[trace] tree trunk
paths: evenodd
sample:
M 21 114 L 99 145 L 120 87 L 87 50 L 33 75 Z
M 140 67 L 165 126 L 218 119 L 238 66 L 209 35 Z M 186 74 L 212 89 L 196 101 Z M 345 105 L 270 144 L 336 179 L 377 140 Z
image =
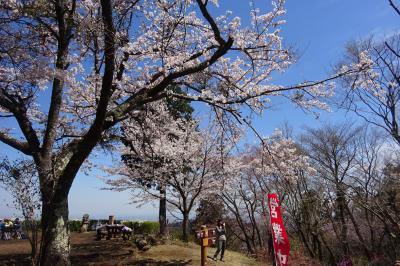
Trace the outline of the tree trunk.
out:
M 301 227 L 301 226 L 300 222 L 296 221 L 297 231 L 299 235 L 301 240 L 306 248 L 311 258 L 314 258 L 315 256 L 314 252 L 313 251 L 310 247 L 309 242 L 304 233 Z
M 184 242 L 188 242 L 189 240 L 188 232 L 189 222 L 189 217 L 188 213 L 183 213 L 182 231 L 182 239 Z
M 160 189 L 159 216 L 160 231 L 159 233 L 161 237 L 165 237 L 167 232 L 166 212 L 166 194 L 165 187 L 161 185 Z
M 275 253 L 273 245 L 273 238 L 272 233 L 267 233 L 268 235 L 268 253 L 271 259 L 272 264 L 273 266 L 276 265 L 275 257 Z M 249 250 L 249 247 L 248 248 Z
M 65 199 L 58 201 L 51 201 L 43 200 L 42 213 L 42 217 L 41 221 L 42 225 L 42 240 L 41 242 L 39 264 L 42 265 L 58 265 L 62 266 L 67 265 L 71 265 L 69 258 L 70 250 L 70 238 L 68 224 L 68 200 L 66 196 Z
M 367 243 L 362 235 L 359 225 L 358 225 L 356 220 L 348 205 L 346 203 L 346 209 L 355 230 L 357 236 L 363 248 L 365 254 L 369 262 L 370 261 L 373 259 L 373 255 L 371 250 L 368 248 Z
M 329 265 L 333 265 L 332 266 L 336 265 L 335 260 L 334 254 L 333 253 L 330 247 L 326 241 L 324 236 L 323 233 L 319 233 L 321 234 L 319 235 L 321 239 L 322 243 L 325 247 L 327 250 L 329 254 Z
M 23 230 L 24 230 L 27 236 L 30 243 L 31 249 L 31 257 L 32 265 L 36 265 L 37 264 L 38 254 L 38 239 L 39 225 L 36 220 L 29 218 L 30 219 L 25 219 L 24 224 L 25 225 Z
M 342 184 L 337 184 L 337 189 L 336 193 L 337 197 L 337 202 L 339 215 L 340 227 L 341 228 L 340 233 L 340 240 L 342 244 L 342 249 L 345 256 L 349 256 L 349 248 L 347 236 L 348 234 L 348 229 L 346 221 L 345 212 L 345 204 L 346 204 L 345 200 L 345 195 L 343 191 Z

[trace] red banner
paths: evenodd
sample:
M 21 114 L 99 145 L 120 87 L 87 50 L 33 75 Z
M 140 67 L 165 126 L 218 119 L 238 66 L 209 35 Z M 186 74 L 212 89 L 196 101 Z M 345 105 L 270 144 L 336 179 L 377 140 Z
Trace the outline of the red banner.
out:
M 290 249 L 290 245 L 288 236 L 284 227 L 283 221 L 278 198 L 276 194 L 268 194 L 268 202 L 270 214 L 270 221 L 273 240 L 274 251 L 276 260 L 276 265 L 280 266 L 284 266 L 288 265 L 288 261 Z

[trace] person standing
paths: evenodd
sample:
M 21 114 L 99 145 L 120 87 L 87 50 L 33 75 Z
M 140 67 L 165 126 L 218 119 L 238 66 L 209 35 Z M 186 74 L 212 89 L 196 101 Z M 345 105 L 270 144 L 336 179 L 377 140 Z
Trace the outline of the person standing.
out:
M 217 239 L 217 249 L 214 255 L 213 259 L 216 260 L 219 253 L 221 252 L 220 259 L 220 261 L 224 262 L 224 254 L 226 246 L 226 236 L 225 223 L 223 223 L 221 219 L 218 219 L 217 222 L 216 231 Z

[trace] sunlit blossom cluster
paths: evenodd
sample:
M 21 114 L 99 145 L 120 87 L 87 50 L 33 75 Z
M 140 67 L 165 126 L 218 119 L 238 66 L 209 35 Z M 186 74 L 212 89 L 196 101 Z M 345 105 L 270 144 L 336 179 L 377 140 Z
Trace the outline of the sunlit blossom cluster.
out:
M 117 167 L 108 168 L 107 171 L 114 177 L 106 181 L 114 190 L 130 190 L 134 193 L 133 202 L 141 203 L 160 198 L 159 190 L 161 186 L 165 187 L 167 200 L 172 207 L 177 208 L 182 204 L 182 197 L 189 199 L 193 198 L 197 200 L 221 189 L 223 178 L 220 173 L 222 166 L 221 155 L 227 147 L 219 148 L 217 138 L 205 130 L 200 130 L 197 121 L 173 117 L 165 104 L 159 103 L 148 106 L 144 111 L 132 115 L 132 119 L 123 122 L 124 145 L 121 146 L 120 152 L 124 158 Z
M 120 24 L 116 25 L 116 66 L 124 69 L 123 73 L 114 79 L 115 88 L 108 106 L 110 114 L 130 97 L 145 90 L 157 91 L 160 86 L 159 93 L 169 94 L 163 85 L 167 80 L 186 89 L 189 93 L 184 96 L 190 100 L 201 101 L 218 106 L 230 105 L 232 110 L 239 109 L 245 101 L 253 110 L 261 112 L 269 101 L 269 97 L 286 93 L 284 87 L 271 84 L 272 73 L 286 70 L 294 61 L 290 51 L 283 47 L 279 28 L 284 22 L 284 0 L 276 0 L 272 2 L 271 11 L 264 13 L 257 6 L 250 5 L 249 13 L 251 20 L 250 25 L 244 25 L 241 19 L 230 11 L 217 9 L 219 14 L 214 18 L 208 19 L 200 8 L 208 8 L 203 1 L 158 1 L 144 0 L 142 1 L 113 1 L 113 7 Z M 59 30 L 44 10 L 52 10 L 52 3 L 44 1 L 2 1 L 2 18 L 20 20 L 25 16 L 30 19 L 43 16 L 43 19 L 21 32 L 21 28 L 11 24 L 5 24 L 4 28 L 22 38 L 2 38 L 4 51 L 0 68 L 0 84 L 11 94 L 16 93 L 32 101 L 38 101 L 40 89 L 50 89 L 54 80 L 60 80 L 65 88 L 60 125 L 59 140 L 65 136 L 83 134 L 87 125 L 93 122 L 101 91 L 104 44 L 103 33 L 104 29 L 101 18 L 99 1 L 84 0 L 76 2 L 74 18 L 73 38 L 63 67 L 56 66 L 55 56 L 58 48 L 56 36 Z M 306 83 L 297 88 L 289 98 L 297 104 L 306 108 L 329 108 L 319 99 L 331 95 L 331 85 L 321 83 L 315 86 Z M 46 112 L 39 104 L 27 106 L 33 116 L 43 118 Z M 35 17 L 31 17 L 31 10 L 43 10 Z M 45 125 L 45 119 L 37 119 L 39 128 Z M 217 8 L 218 0 L 209 2 Z M 3 113 L 8 111 L 1 107 Z M 134 29 L 128 25 L 136 25 Z
M 283 137 L 280 131 L 276 131 L 272 136 L 265 139 L 264 140 L 263 144 L 258 147 L 252 147 L 244 152 L 243 154 L 231 160 L 229 168 L 230 170 L 228 179 L 231 186 L 227 187 L 227 191 L 231 190 L 235 191 L 235 184 L 248 181 L 249 179 L 253 182 L 258 182 L 254 180 L 265 180 L 261 183 L 269 183 L 271 180 L 280 182 L 283 181 L 291 183 L 295 182 L 298 178 L 300 174 L 312 176 L 315 172 L 315 170 L 312 166 L 308 157 L 300 151 L 297 145 L 293 140 Z
M 342 66 L 341 71 L 346 71 L 349 69 L 356 69 L 360 70 L 349 74 L 347 78 L 352 79 L 351 87 L 354 89 L 361 89 L 384 101 L 386 96 L 386 91 L 384 87 L 381 83 L 381 76 L 376 68 L 375 63 L 371 58 L 371 51 L 365 50 L 358 54 L 357 62 Z

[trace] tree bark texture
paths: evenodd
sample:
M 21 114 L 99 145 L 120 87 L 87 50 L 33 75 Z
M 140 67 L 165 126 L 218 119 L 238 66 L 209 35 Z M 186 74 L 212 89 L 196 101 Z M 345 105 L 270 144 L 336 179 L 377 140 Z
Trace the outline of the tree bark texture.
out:
M 189 217 L 188 213 L 183 213 L 182 231 L 182 237 L 184 242 L 188 242 L 189 240 L 188 232 L 189 226 Z
M 62 266 L 67 265 L 71 265 L 69 258 L 70 250 L 70 238 L 68 224 L 68 203 L 67 198 L 58 202 L 43 203 L 42 212 L 42 241 L 41 241 L 39 265 L 58 265 Z
M 167 233 L 167 229 L 166 212 L 167 209 L 166 204 L 166 193 L 165 188 L 163 185 L 160 189 L 159 216 L 160 231 L 159 233 L 161 237 L 165 237 Z

